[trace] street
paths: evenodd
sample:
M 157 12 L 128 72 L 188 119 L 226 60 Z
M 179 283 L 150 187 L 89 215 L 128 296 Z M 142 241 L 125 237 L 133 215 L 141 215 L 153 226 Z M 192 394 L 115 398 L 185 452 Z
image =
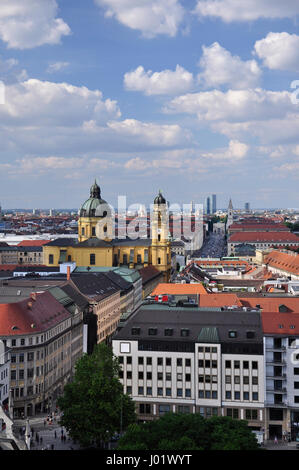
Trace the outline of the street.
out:
M 200 257 L 203 258 L 207 257 L 214 258 L 220 258 L 226 255 L 226 242 L 224 236 L 211 232 L 205 240 L 203 245 L 201 249 L 196 251 L 192 254 L 192 258 Z

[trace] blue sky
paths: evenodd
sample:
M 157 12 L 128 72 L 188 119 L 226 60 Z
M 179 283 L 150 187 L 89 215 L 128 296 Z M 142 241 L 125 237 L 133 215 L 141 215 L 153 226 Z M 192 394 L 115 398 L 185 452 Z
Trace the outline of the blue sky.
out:
M 51 0 L 0 0 L 0 80 L 5 84 L 5 98 L 0 106 L 0 200 L 4 209 L 17 207 L 32 208 L 62 207 L 77 208 L 88 196 L 94 177 L 102 188 L 102 197 L 115 206 L 119 195 L 126 195 L 128 204 L 150 204 L 160 188 L 171 203 L 203 203 L 206 196 L 216 193 L 219 207 L 227 207 L 230 196 L 235 207 L 243 207 L 247 201 L 254 207 L 298 207 L 299 133 L 299 82 L 291 88 L 292 82 L 299 81 L 299 2 L 292 0 L 189 0 Z

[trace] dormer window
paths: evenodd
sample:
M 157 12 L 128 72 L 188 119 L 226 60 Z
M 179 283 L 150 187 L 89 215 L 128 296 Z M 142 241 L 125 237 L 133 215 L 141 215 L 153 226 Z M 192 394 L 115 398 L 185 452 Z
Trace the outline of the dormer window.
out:
M 152 336 L 155 335 L 157 335 L 157 328 L 149 328 L 148 330 L 148 334 Z
M 185 328 L 183 329 L 181 329 L 181 337 L 188 337 L 190 332 L 190 330 Z
M 133 327 L 131 330 L 131 334 L 134 335 L 140 335 L 140 328 L 136 327 Z
M 237 331 L 233 330 L 230 330 L 228 334 L 229 338 L 236 338 L 237 336 Z

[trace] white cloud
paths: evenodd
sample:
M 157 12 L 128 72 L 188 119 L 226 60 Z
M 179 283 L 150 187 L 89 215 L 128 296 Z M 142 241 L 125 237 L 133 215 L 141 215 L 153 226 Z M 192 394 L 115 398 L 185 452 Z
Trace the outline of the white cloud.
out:
M 78 87 L 65 83 L 57 83 L 46 81 L 42 81 L 35 79 L 30 79 L 26 81 L 10 85 L 6 87 L 6 105 L 0 107 L 0 114 L 1 118 L 8 117 L 16 123 L 26 123 L 26 125 L 51 125 L 55 126 L 62 125 L 67 127 L 69 126 L 80 125 L 86 120 L 93 119 L 98 122 L 106 122 L 108 119 L 120 117 L 120 111 L 116 102 L 109 99 L 104 100 L 101 91 L 97 90 L 93 91 L 84 86 Z
M 63 36 L 69 35 L 71 31 L 69 27 L 61 18 L 57 18 L 58 8 L 56 0 L 1 0 L 0 7 L 0 39 L 6 43 L 9 48 L 22 49 L 32 48 L 46 44 L 58 44 Z
M 249 146 L 247 144 L 240 142 L 236 140 L 231 140 L 227 149 L 222 149 L 214 151 L 215 152 L 202 153 L 203 157 L 218 161 L 221 160 L 231 160 L 229 161 L 242 160 L 246 156 L 249 150 Z
M 177 124 L 170 125 L 166 124 L 159 125 L 161 124 L 143 122 L 133 119 L 128 119 L 121 121 L 114 121 L 108 122 L 107 126 L 119 135 L 130 138 L 138 139 L 142 138 L 142 141 L 153 146 L 169 146 L 181 144 L 181 143 L 190 138 L 190 135 Z
M 239 21 L 251 21 L 263 18 L 267 19 L 284 18 L 293 18 L 299 14 L 299 4 L 297 0 L 225 0 L 198 0 L 196 5 L 195 12 L 201 17 L 209 16 L 219 18 L 226 22 Z
M 199 80 L 204 82 L 205 86 L 210 87 L 218 87 L 222 85 L 227 85 L 236 89 L 251 88 L 257 86 L 261 75 L 261 71 L 256 61 L 254 60 L 243 61 L 237 56 L 232 56 L 230 52 L 220 46 L 218 42 L 214 42 L 210 47 L 203 46 L 203 53 L 199 64 L 203 71 L 198 76 Z
M 241 122 L 232 122 L 224 121 L 214 122 L 211 126 L 214 132 L 218 132 L 232 139 L 258 138 L 258 139 L 262 145 L 271 145 L 294 144 L 298 143 L 299 118 L 298 114 L 287 113 L 286 115 L 280 118 L 252 120 Z
M 270 32 L 266 37 L 260 40 L 256 41 L 254 48 L 255 52 L 259 58 L 263 60 L 263 64 L 270 69 L 282 70 L 299 71 L 299 36 L 294 34 L 290 34 L 286 32 L 278 33 Z
M 217 121 L 221 120 L 234 121 L 267 120 L 265 119 L 284 117 L 286 113 L 295 110 L 291 100 L 291 93 L 286 91 L 276 92 L 261 89 L 240 90 L 230 90 L 223 92 L 219 90 L 215 90 L 204 92 L 190 93 L 174 98 L 167 106 L 164 111 L 168 113 L 184 113 L 197 115 L 198 119 L 208 121 Z
M 106 9 L 105 13 L 106 17 L 114 17 L 122 24 L 132 29 L 141 31 L 143 36 L 147 38 L 151 38 L 161 34 L 173 37 L 177 34 L 178 29 L 183 20 L 184 14 L 184 10 L 178 0 L 94 0 L 97 5 Z
M 125 163 L 124 167 L 128 170 L 139 171 L 143 171 L 149 169 L 164 169 L 162 168 L 171 169 L 180 169 L 184 165 L 183 162 L 173 160 L 169 159 L 159 159 L 149 160 L 141 159 L 140 157 L 136 157 L 131 159 Z
M 126 89 L 132 91 L 140 91 L 147 95 L 169 95 L 183 93 L 189 90 L 193 87 L 193 75 L 177 64 L 175 71 L 168 70 L 164 70 L 160 72 L 153 72 L 150 70 L 146 72 L 142 66 L 137 67 L 136 70 L 126 73 L 124 77 L 124 84 Z
M 57 62 L 55 63 L 49 64 L 48 69 L 47 67 L 47 72 L 50 73 L 55 73 L 65 69 L 69 67 L 70 63 L 68 62 Z

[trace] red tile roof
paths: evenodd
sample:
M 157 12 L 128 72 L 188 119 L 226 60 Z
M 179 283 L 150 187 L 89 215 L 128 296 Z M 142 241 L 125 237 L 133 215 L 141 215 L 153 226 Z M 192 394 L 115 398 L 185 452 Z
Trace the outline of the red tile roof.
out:
M 17 264 L 0 264 L 0 271 L 14 271 L 19 265 Z
M 266 230 L 273 231 L 281 231 L 290 232 L 290 229 L 286 226 L 284 224 L 276 223 L 267 224 L 263 223 L 257 224 L 241 224 L 234 223 L 229 226 L 229 231 L 239 231 L 243 232 L 250 231 L 268 231 Z
M 199 294 L 207 294 L 207 292 L 203 285 L 200 283 L 183 284 L 167 283 L 161 283 L 157 285 L 152 293 L 152 295 L 158 295 L 169 294 L 178 295 Z
M 44 331 L 52 327 L 58 323 L 70 317 L 69 313 L 48 291 L 40 294 L 36 295 L 36 301 L 29 298 L 16 303 L 0 304 L 0 336 L 32 334 Z
M 16 245 L 19 246 L 28 246 L 32 247 L 36 246 L 37 247 L 45 245 L 45 244 L 49 243 L 50 240 L 23 240 Z
M 239 296 L 239 300 L 240 300 L 243 306 L 255 308 L 259 304 L 264 312 L 275 313 L 279 313 L 279 306 L 284 305 L 287 307 L 290 313 L 294 313 L 299 314 L 299 299 L 295 297 L 263 297 L 259 296 L 255 297 L 248 297 L 247 298 L 245 294 L 243 298 Z
M 262 322 L 263 330 L 265 334 L 275 334 L 289 335 L 291 336 L 299 334 L 299 315 L 292 313 L 278 313 L 262 312 Z
M 139 275 L 140 274 L 142 279 L 142 283 L 144 284 L 152 279 L 153 279 L 159 276 L 160 274 L 161 276 L 163 275 L 161 271 L 158 270 L 158 269 L 151 265 L 148 266 L 143 268 L 142 267 L 139 271 Z
M 202 307 L 219 307 L 232 306 L 234 305 L 242 307 L 242 304 L 239 298 L 234 294 L 228 293 L 229 294 L 223 293 L 214 293 L 216 294 L 212 294 L 200 295 L 199 300 L 199 306 Z
M 299 243 L 299 237 L 294 234 L 290 232 L 237 232 L 239 233 L 234 233 L 230 235 L 228 242 L 258 242 L 277 243 L 281 242 L 286 243 L 290 242 L 291 243 Z
M 264 257 L 264 263 L 271 267 L 275 268 L 294 274 L 299 275 L 299 254 L 290 254 L 283 252 L 278 251 L 274 250 Z

